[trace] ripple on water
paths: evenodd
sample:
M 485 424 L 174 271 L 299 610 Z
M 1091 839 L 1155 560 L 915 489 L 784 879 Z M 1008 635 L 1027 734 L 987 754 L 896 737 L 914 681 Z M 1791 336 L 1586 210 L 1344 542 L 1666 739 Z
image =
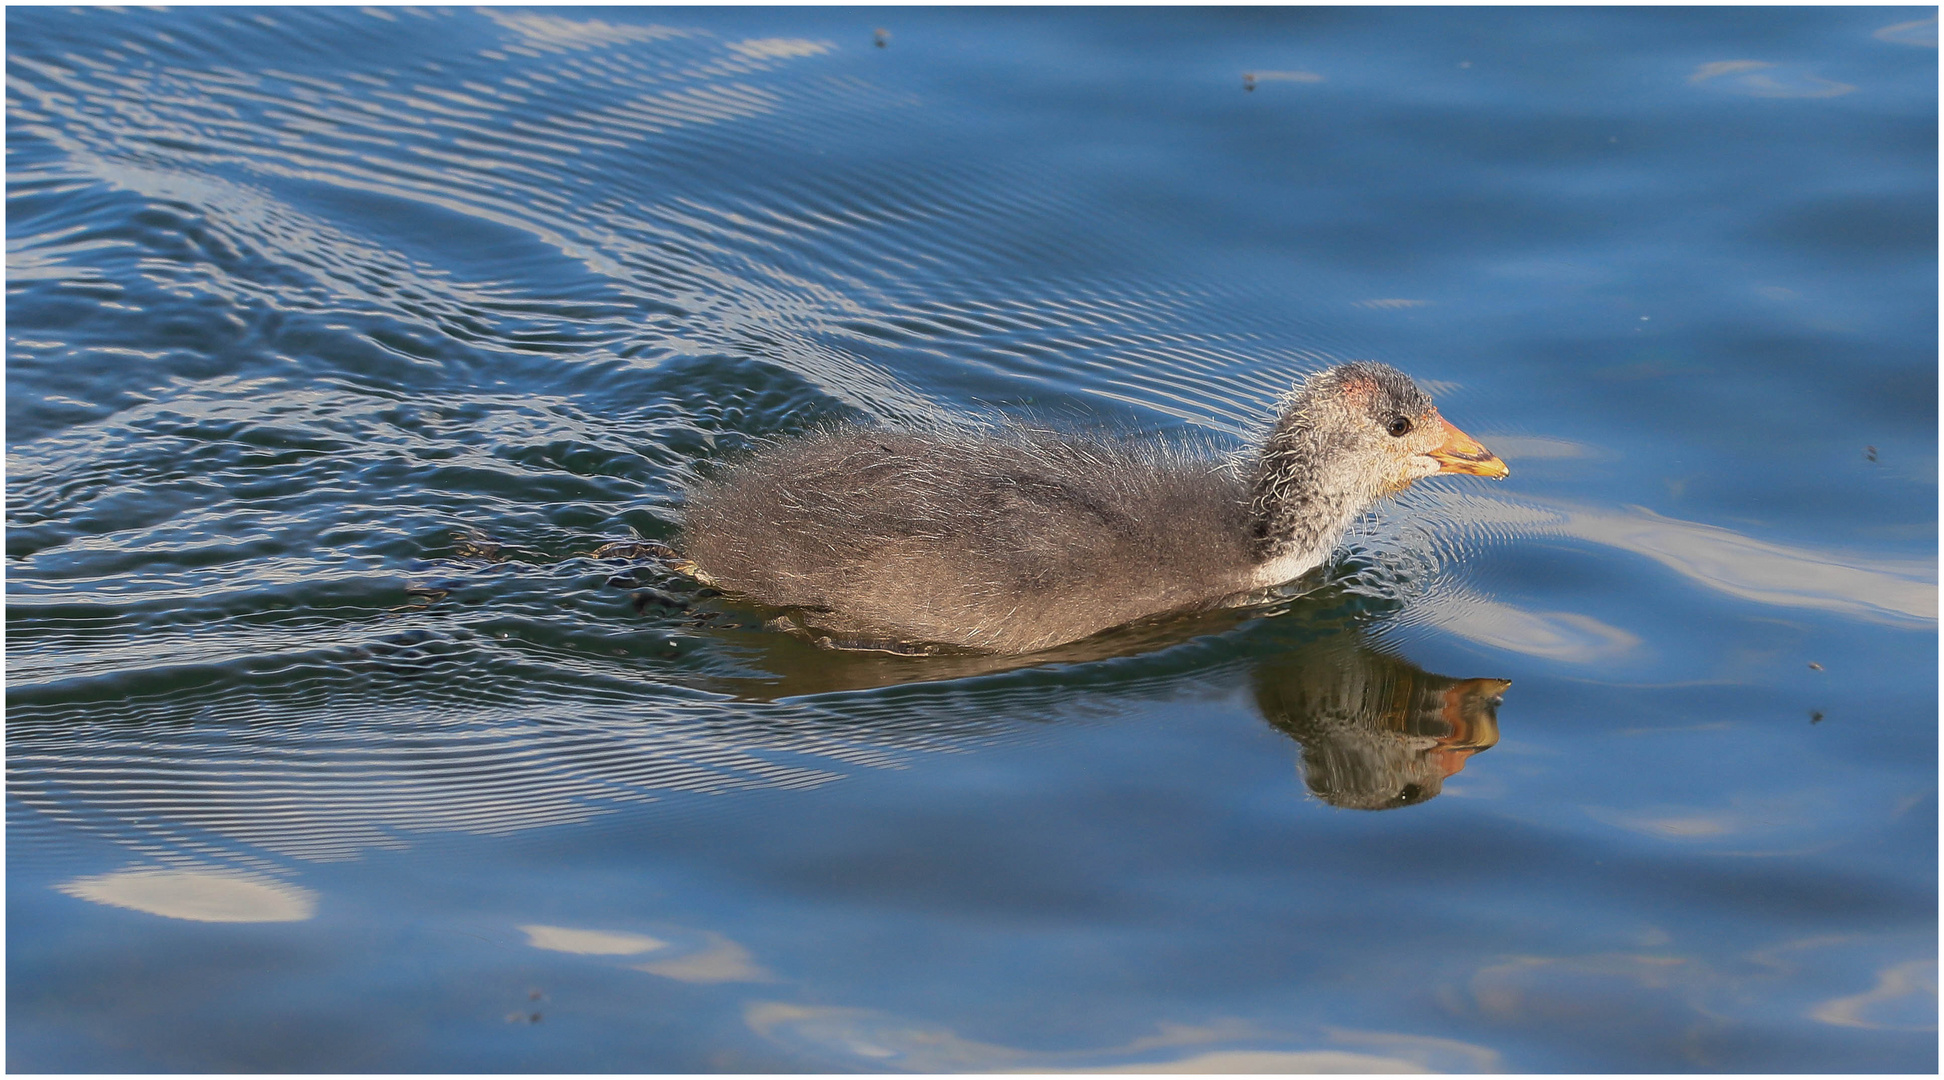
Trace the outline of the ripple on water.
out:
M 684 487 L 761 440 L 838 418 L 914 423 L 1018 413 L 1087 426 L 1161 431 L 1220 455 L 1237 449 L 1300 374 L 1361 355 L 1357 333 L 1478 305 L 1487 319 L 1525 317 L 1570 289 L 1617 290 L 1630 269 L 1485 236 L 1568 228 L 1567 197 L 1614 221 L 1652 166 L 1524 171 L 1535 143 L 1500 157 L 1465 123 L 1416 139 L 1511 165 L 1497 201 L 1450 199 L 1444 226 L 1528 293 L 1428 296 L 1408 280 L 1309 286 L 1184 264 L 1230 253 L 1164 240 L 1174 208 L 1100 179 L 1098 163 L 1041 157 L 1042 119 L 954 115 L 943 86 L 857 61 L 918 55 L 856 39 L 708 32 L 680 13 L 213 8 L 28 14 L 9 42 L 9 836 L 60 896 L 159 919 L 328 926 L 373 880 L 318 867 L 410 847 L 436 868 L 442 846 L 572 824 L 598 844 L 708 803 L 711 823 L 778 810 L 754 793 L 821 790 L 967 751 L 1093 738 L 1142 716 L 1120 749 L 1211 702 L 1263 721 L 1275 809 L 1223 821 L 1219 855 L 1276 875 L 1289 835 L 1305 841 L 1292 889 L 1236 888 L 1261 923 L 1128 926 L 1112 968 L 1151 946 L 1151 982 L 1237 989 L 1211 952 L 1266 953 L 1284 926 L 1337 919 L 1341 952 L 1412 950 L 1440 965 L 1421 988 L 1458 1024 L 1554 1035 L 1578 1021 L 1615 1060 L 1774 998 L 1761 1038 L 1792 1039 L 1804 1021 L 1873 1035 L 1919 1027 L 1935 980 L 1918 943 L 1789 941 L 1750 957 L 1681 957 L 1667 943 L 1525 946 L 1482 883 L 1505 866 L 1542 867 L 1560 896 L 1680 906 L 1701 925 L 1738 925 L 1748 904 L 1806 925 L 1842 903 L 1888 922 L 1921 905 L 1920 886 L 1776 867 L 1804 852 L 1845 851 L 1924 795 L 1861 797 L 1790 780 L 1773 796 L 1683 794 L 1657 765 L 1697 748 L 1766 782 L 1798 747 L 1686 723 L 1694 694 L 1596 747 L 1635 771 L 1606 788 L 1554 798 L 1540 760 L 1574 716 L 1523 716 L 1498 664 L 1584 686 L 1642 673 L 1654 638 L 1637 605 L 1576 606 L 1590 554 L 1673 582 L 1639 603 L 1718 604 L 1920 632 L 1936 627 L 1935 565 L 1767 540 L 1696 521 L 1457 484 L 1420 490 L 1363 521 L 1333 566 L 1255 609 L 1155 621 L 1032 657 L 836 655 L 765 625 L 774 612 L 712 594 L 648 561 L 593 557 L 608 540 L 675 540 Z M 1250 1028 L 1197 1015 L 1138 1038 L 1051 1052 L 974 1035 L 973 1009 L 829 1006 L 845 959 L 816 970 L 723 917 L 718 929 L 567 911 L 602 889 L 495 924 L 520 960 L 616 966 L 645 981 L 739 988 L 741 1035 L 827 1068 L 1123 1070 L 1499 1069 L 1487 1046 L 1381 1030 Z M 1689 110 L 1864 109 L 1876 87 L 1831 67 L 1710 48 L 1657 76 Z M 898 888 L 943 920 L 971 911 L 992 868 L 943 852 L 922 881 L 864 871 L 836 887 L 826 866 L 764 868 L 875 923 Z M 1254 110 L 1405 90 L 1408 112 L 1358 130 L 1405 133 L 1453 115 L 1437 80 L 1267 71 L 1246 97 L 1223 59 L 1223 92 Z M 1601 453 L 1545 432 L 1482 439 L 1524 470 L 1569 470 Z M 1315 158 L 1235 180 L 1335 197 L 1303 170 L 1363 161 L 1353 144 L 1320 139 Z M 1417 627 L 1477 665 L 1433 675 L 1383 650 Z M 1936 36 L 1932 19 L 1884 26 L 1861 48 L 1910 60 Z M 753 910 L 790 891 L 689 882 L 695 903 Z M 1775 242 L 1853 238 L 1843 202 Z M 1426 362 L 1423 382 L 1470 429 L 1469 388 Z M 1400 864 L 1445 883 L 1431 926 L 1416 883 L 1385 892 Z M 1761 979 L 1820 964 L 1836 972 L 1780 997 Z M 1304 243 L 1378 236 L 1317 218 Z M 1330 907 L 1331 873 L 1371 890 L 1349 908 Z M 1171 869 L 1136 884 L 1165 913 Z M 1461 828 L 1457 807 L 1486 807 L 1494 828 Z M 1431 813 L 1362 814 L 1445 794 Z M 1342 266 L 1395 256 L 1348 243 Z M 1585 118 L 1561 117 L 1558 142 L 1581 140 Z M 1841 750 L 1812 760 L 1818 778 L 1845 767 Z M 1029 776 L 1084 781 L 1089 763 Z M 1589 848 L 1622 869 L 1585 870 Z M 1584 920 L 1607 934 L 1619 908 Z
M 576 200 L 572 169 L 533 199 L 534 171 L 652 139 L 673 154 L 688 127 L 761 124 L 781 100 L 769 93 L 658 89 L 528 134 L 540 156 L 462 144 L 542 90 L 507 77 L 442 106 L 390 77 L 352 83 L 291 74 L 244 81 L 219 73 L 186 88 L 144 84 L 179 140 L 130 144 L 133 122 L 106 107 L 90 112 L 70 161 L 139 198 L 141 230 L 114 239 L 154 311 L 187 311 L 180 269 L 149 270 L 158 255 L 205 265 L 221 323 L 240 363 L 268 354 L 270 370 L 192 371 L 158 380 L 145 399 L 64 428 L 54 421 L 14 471 L 19 551 L 35 560 L 18 593 L 16 750 L 26 803 L 118 835 L 138 851 L 239 851 L 333 860 L 442 830 L 493 833 L 579 820 L 671 793 L 814 786 L 907 752 L 1033 737 L 1036 715 L 1111 715 L 1129 695 L 1172 694 L 1206 653 L 1173 627 L 1043 658 L 1010 675 L 987 662 L 937 663 L 929 678 L 983 679 L 841 699 L 822 696 L 910 680 L 904 660 L 792 662 L 790 640 L 696 631 L 676 612 L 617 628 L 619 597 L 579 560 L 620 519 L 644 536 L 669 536 L 673 505 L 696 460 L 833 413 L 922 420 L 944 414 L 925 389 L 899 378 L 936 358 L 1028 386 L 1065 387 L 1233 436 L 1257 422 L 1297 374 L 1337 359 L 1325 349 L 1268 348 L 1255 330 L 1183 331 L 1222 297 L 1046 273 L 1050 250 L 1008 247 L 1008 219 L 1061 220 L 1083 233 L 1084 215 L 999 172 L 904 165 L 877 176 L 803 177 L 783 192 L 627 187 Z M 1430 593 L 1421 611 L 1498 615 L 1490 644 L 1573 660 L 1626 634 L 1455 592 L 1439 572 L 1471 543 L 1515 534 L 1503 513 L 1375 518 L 1343 583 L 1351 595 L 1383 606 Z M 687 35 L 650 35 L 688 59 L 563 66 L 549 78 L 647 86 L 721 75 L 693 58 L 714 45 Z M 146 784 L 89 780 L 145 761 L 113 732 L 152 729 L 166 717 L 192 721 L 184 766 Z M 59 700 L 91 699 L 89 755 L 39 745 Z M 857 124 L 865 89 L 848 85 L 791 99 Z M 218 120 L 245 109 L 288 137 L 253 143 Z M 328 699 L 359 719 L 320 743 L 311 708 Z M 43 243 L 38 264 L 55 269 L 94 250 L 74 238 Z M 64 94 L 105 96 L 72 70 L 29 65 Z M 399 568 L 436 584 L 440 604 L 414 611 Z M 82 615 L 55 617 L 53 597 L 81 588 L 101 601 Z M 661 685 L 649 725 L 632 705 L 642 679 Z M 378 170 L 360 164 L 357 144 L 403 149 Z M 457 527 L 498 554 L 469 558 L 449 541 Z M 516 703 L 477 690 L 512 679 L 533 687 Z M 815 50 L 763 48 L 764 63 L 816 56 Z M 226 139 L 223 171 L 194 158 Z M 738 136 L 710 131 L 712 152 L 733 152 Z M 381 245 L 339 222 L 398 233 Z M 1157 660 L 1115 660 L 1123 651 L 1158 647 Z M 224 734 L 247 723 L 246 751 Z

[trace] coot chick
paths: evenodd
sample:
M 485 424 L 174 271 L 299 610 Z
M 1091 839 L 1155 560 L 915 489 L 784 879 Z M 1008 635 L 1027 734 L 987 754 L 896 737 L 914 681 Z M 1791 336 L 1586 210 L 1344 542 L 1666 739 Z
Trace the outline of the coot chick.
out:
M 1381 498 L 1435 473 L 1507 476 L 1505 464 L 1441 417 L 1429 398 L 1408 376 L 1386 365 L 1355 361 L 1306 377 L 1289 397 L 1277 421 L 1243 468 L 1170 444 L 1070 437 L 1026 429 L 985 432 L 839 427 L 779 442 L 690 492 L 681 544 L 691 572 L 710 585 L 764 604 L 793 609 L 838 643 L 859 648 L 925 643 L 1002 653 L 1033 652 L 1159 613 L 1238 602 L 1255 591 L 1290 581 L 1324 562 L 1351 521 Z

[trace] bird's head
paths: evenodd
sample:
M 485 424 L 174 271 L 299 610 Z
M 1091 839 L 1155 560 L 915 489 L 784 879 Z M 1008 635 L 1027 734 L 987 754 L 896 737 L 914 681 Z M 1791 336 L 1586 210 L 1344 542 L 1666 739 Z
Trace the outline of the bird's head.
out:
M 1250 511 L 1262 558 L 1295 545 L 1318 542 L 1378 499 L 1402 490 L 1418 479 L 1443 473 L 1502 478 L 1510 472 L 1504 462 L 1442 417 L 1428 395 L 1411 378 L 1386 364 L 1359 361 L 1335 366 L 1307 377 L 1287 400 L 1279 418 L 1265 442 L 1252 486 Z
M 1332 449 L 1346 472 L 1356 473 L 1381 495 L 1400 491 L 1417 479 L 1440 474 L 1464 474 L 1503 479 L 1510 472 L 1504 462 L 1442 417 L 1428 395 L 1408 376 L 1385 364 L 1357 362 L 1334 367 L 1304 380 L 1283 416 L 1286 424 L 1298 410 L 1304 412 L 1320 448 Z

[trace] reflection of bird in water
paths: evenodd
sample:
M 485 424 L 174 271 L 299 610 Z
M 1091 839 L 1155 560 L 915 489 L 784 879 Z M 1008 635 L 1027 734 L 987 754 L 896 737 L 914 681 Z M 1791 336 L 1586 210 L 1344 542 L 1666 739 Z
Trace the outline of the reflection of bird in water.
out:
M 1360 809 L 1387 809 L 1426 801 L 1440 793 L 1444 779 L 1462 769 L 1470 755 L 1497 744 L 1496 710 L 1510 682 L 1497 679 L 1453 679 L 1428 673 L 1402 660 L 1362 648 L 1354 650 L 1314 649 L 1257 669 L 1256 698 L 1266 720 L 1302 743 L 1302 771 L 1310 791 L 1333 806 Z
M 703 581 L 757 602 L 802 611 L 806 622 L 848 646 L 925 642 L 1008 654 L 1042 649 L 1162 612 L 1212 606 L 1294 579 L 1323 562 L 1350 522 L 1379 499 L 1433 473 L 1506 476 L 1503 462 L 1447 422 L 1408 376 L 1381 364 L 1353 362 L 1305 379 L 1243 473 L 1175 447 L 1083 440 L 1024 430 L 998 434 L 841 428 L 781 442 L 691 493 L 682 541 L 689 568 Z

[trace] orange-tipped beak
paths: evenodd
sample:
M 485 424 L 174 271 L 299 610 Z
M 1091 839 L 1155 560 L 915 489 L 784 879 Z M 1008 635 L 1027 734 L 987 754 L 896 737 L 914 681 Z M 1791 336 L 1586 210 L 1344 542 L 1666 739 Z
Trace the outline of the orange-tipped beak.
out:
M 1440 465 L 1439 474 L 1467 474 L 1502 479 L 1510 473 L 1505 463 L 1477 442 L 1448 422 L 1438 418 L 1447 437 L 1442 444 L 1428 453 Z
M 1499 737 L 1495 713 L 1499 700 L 1512 683 L 1508 680 L 1494 679 L 1468 679 L 1457 682 L 1444 692 L 1439 716 L 1447 726 L 1448 734 L 1439 740 L 1440 744 L 1461 746 L 1471 749 L 1488 749 L 1496 745 Z
M 1462 770 L 1471 755 L 1495 746 L 1499 738 L 1495 715 L 1496 701 L 1511 684 L 1507 680 L 1489 679 L 1471 679 L 1458 682 L 1444 693 L 1441 714 L 1449 732 L 1427 756 L 1447 778 Z

